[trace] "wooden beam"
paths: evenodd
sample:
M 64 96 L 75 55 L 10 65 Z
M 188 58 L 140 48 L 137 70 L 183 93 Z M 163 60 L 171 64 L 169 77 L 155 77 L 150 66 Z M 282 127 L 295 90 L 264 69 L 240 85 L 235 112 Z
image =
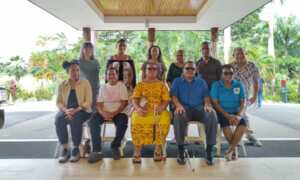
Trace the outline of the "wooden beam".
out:
M 82 32 L 83 30 L 83 38 L 84 42 L 91 42 L 91 28 L 89 27 L 83 27 Z
M 217 50 L 218 34 L 218 29 L 219 31 L 218 27 L 215 27 L 211 28 L 211 56 L 216 57 L 217 55 Z
M 148 40 L 149 46 L 150 48 L 153 44 L 154 46 L 155 40 L 155 30 L 156 32 L 155 28 L 148 28 Z

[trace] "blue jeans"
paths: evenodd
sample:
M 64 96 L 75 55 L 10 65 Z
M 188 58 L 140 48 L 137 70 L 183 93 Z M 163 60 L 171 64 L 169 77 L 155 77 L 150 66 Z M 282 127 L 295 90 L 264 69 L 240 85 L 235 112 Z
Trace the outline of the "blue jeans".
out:
M 90 113 L 82 110 L 75 114 L 72 120 L 69 120 L 64 112 L 60 111 L 56 114 L 55 121 L 56 131 L 60 144 L 67 144 L 68 142 L 68 134 L 67 125 L 69 124 L 71 128 L 71 132 L 72 140 L 74 147 L 78 147 L 80 145 L 82 138 L 82 126 L 84 122 L 90 118 Z
M 263 99 L 263 93 L 262 92 L 258 92 L 257 101 L 258 108 L 259 107 L 261 107 Z

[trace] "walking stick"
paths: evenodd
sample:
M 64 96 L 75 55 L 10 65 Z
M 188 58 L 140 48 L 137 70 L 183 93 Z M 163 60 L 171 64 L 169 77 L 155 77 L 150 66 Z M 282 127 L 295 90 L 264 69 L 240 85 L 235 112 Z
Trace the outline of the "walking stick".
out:
M 190 156 L 187 148 L 186 150 L 185 148 L 184 153 L 186 157 L 187 161 L 187 162 L 193 173 L 195 170 L 195 169 L 192 165 L 190 158 Z M 194 155 L 192 151 L 191 155 L 194 160 Z

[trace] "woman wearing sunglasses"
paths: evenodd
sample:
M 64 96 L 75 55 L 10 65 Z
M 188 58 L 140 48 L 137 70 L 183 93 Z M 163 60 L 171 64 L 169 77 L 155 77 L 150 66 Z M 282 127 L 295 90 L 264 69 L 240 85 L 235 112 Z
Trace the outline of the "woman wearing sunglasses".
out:
M 168 133 L 170 124 L 170 115 L 166 108 L 170 100 L 168 89 L 165 83 L 159 80 L 157 76 L 158 72 L 158 64 L 151 62 L 146 62 L 142 69 L 145 77 L 142 82 L 138 83 L 133 93 L 132 98 L 134 108 L 134 112 L 132 113 L 131 120 L 132 120 L 131 125 L 132 141 L 134 145 L 134 152 L 133 163 L 141 163 L 141 149 L 143 145 L 153 144 L 155 145 L 154 156 L 154 161 L 159 161 L 163 160 L 162 147 L 165 143 L 165 139 Z
M 212 84 L 212 88 L 210 93 L 214 106 L 217 111 L 218 117 L 219 122 L 221 126 L 226 139 L 229 143 L 229 147 L 225 154 L 225 158 L 229 161 L 232 160 L 236 160 L 238 156 L 237 151 L 237 146 L 243 135 L 246 129 L 246 119 L 244 115 L 244 111 L 245 109 L 244 105 L 245 99 L 245 95 L 243 85 L 239 81 L 233 80 L 233 67 L 230 65 L 224 65 L 222 68 L 222 79 Z M 234 125 L 236 127 L 234 131 L 233 129 Z

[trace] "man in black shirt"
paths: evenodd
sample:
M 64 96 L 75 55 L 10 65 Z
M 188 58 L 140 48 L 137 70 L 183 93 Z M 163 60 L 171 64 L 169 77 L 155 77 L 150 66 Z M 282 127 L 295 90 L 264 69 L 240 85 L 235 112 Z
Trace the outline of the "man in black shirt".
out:
M 222 69 L 222 65 L 220 61 L 214 58 L 210 55 L 210 43 L 206 41 L 202 43 L 202 47 L 201 51 L 202 53 L 202 57 L 198 60 L 196 64 L 197 66 L 197 72 L 199 76 L 201 76 L 207 83 L 210 90 L 212 83 L 221 79 Z

